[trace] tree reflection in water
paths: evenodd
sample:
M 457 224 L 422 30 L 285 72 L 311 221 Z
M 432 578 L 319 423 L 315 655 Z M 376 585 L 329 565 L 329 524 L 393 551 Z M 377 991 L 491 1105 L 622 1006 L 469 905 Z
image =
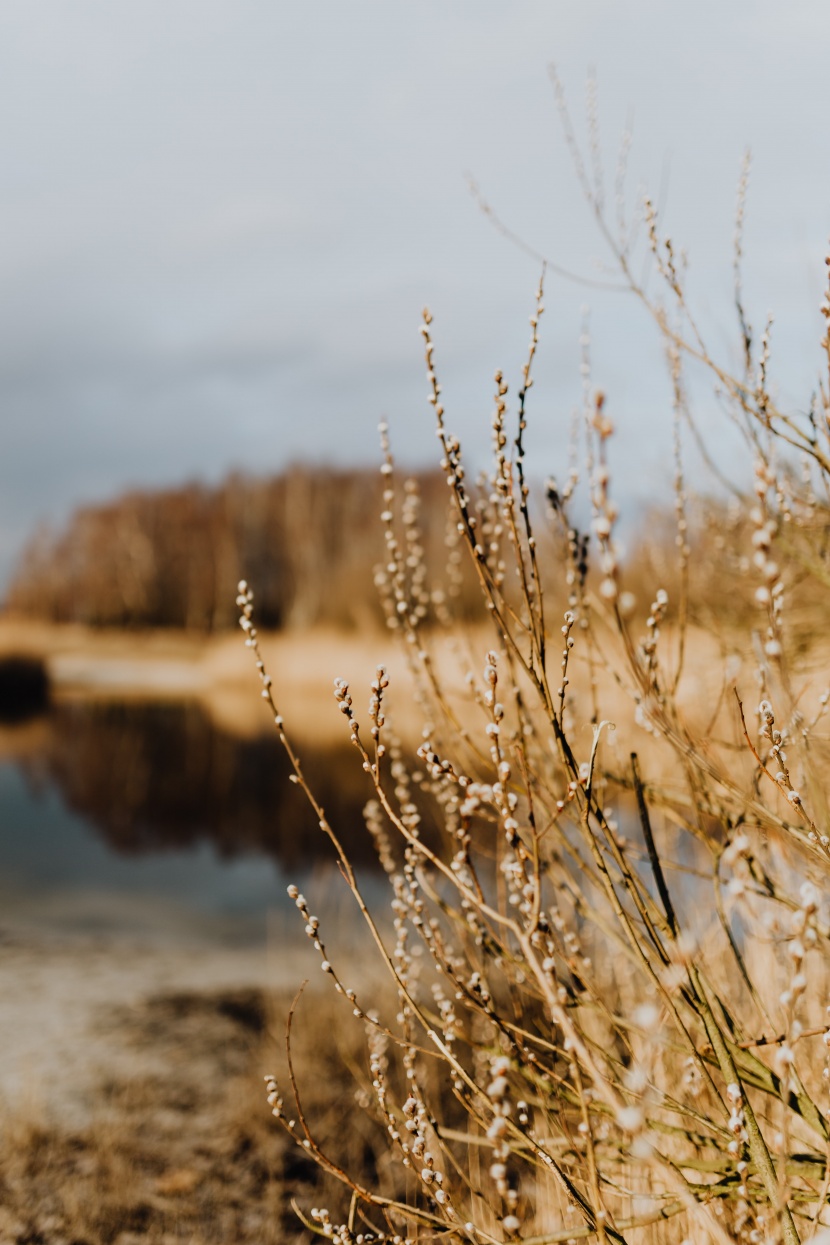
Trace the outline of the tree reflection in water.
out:
M 27 777 L 34 785 L 55 784 L 68 808 L 89 820 L 114 850 L 122 854 L 140 854 L 186 848 L 208 840 L 222 857 L 259 852 L 279 861 L 285 869 L 308 864 L 319 857 L 334 858 L 331 846 L 321 833 L 301 789 L 289 780 L 290 768 L 276 737 L 268 734 L 252 739 L 241 739 L 218 730 L 196 702 L 120 702 L 88 700 L 58 704 L 50 716 L 50 728 L 43 749 L 24 761 Z M 355 750 L 347 743 L 323 749 L 300 749 L 305 774 L 356 864 L 366 866 L 376 861 L 361 812 L 372 791 Z

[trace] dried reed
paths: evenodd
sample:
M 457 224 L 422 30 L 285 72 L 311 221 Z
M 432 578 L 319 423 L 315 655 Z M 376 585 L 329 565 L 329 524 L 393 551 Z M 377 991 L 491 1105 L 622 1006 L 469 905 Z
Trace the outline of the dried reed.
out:
M 379 964 L 398 996 L 392 1015 L 379 1015 L 349 984 L 353 967 L 324 944 L 325 926 L 294 887 L 291 893 L 332 986 L 365 1030 L 373 1098 L 363 1104 L 387 1130 L 388 1159 L 370 1180 L 352 1173 L 317 1137 L 292 1068 L 289 1016 L 287 1084 L 268 1078 L 267 1102 L 294 1142 L 344 1185 L 343 1206 L 301 1211 L 308 1228 L 335 1242 L 534 1242 L 657 1240 L 787 1242 L 809 1239 L 826 1220 L 830 1170 L 827 954 L 829 947 L 827 749 L 819 730 L 829 697 L 810 671 L 798 593 L 817 603 L 830 580 L 826 544 L 830 474 L 830 340 L 822 339 L 829 374 L 803 416 L 782 411 L 772 395 L 768 328 L 757 345 L 742 302 L 740 273 L 747 168 L 741 174 L 735 253 L 736 293 L 743 373 L 736 377 L 709 351 L 686 297 L 685 262 L 646 198 L 639 237 L 660 282 L 657 296 L 636 275 L 636 239 L 617 191 L 614 222 L 607 216 L 593 103 L 589 157 L 583 160 L 563 104 L 563 119 L 584 191 L 624 283 L 651 314 L 667 347 L 676 420 L 676 557 L 672 599 L 660 582 L 650 585 L 651 606 L 639 635 L 615 536 L 609 403 L 592 385 L 586 345 L 584 422 L 592 531 L 581 532 L 572 516 L 578 473 L 547 487 L 550 523 L 562 530 L 563 559 L 542 557 L 525 465 L 527 410 L 544 296 L 540 281 L 511 432 L 504 376 L 496 373 L 492 472 L 471 483 L 459 443 L 446 424 L 429 311 L 422 322 L 428 382 L 453 514 L 447 584 L 431 589 L 424 574 L 414 485 L 405 485 L 401 505 L 385 426 L 382 430 L 386 563 L 379 577 L 388 621 L 410 654 L 425 729 L 416 758 L 407 757 L 386 721 L 389 678 L 380 666 L 361 726 L 347 682 L 337 679 L 334 692 L 356 752 L 376 791 L 365 818 L 389 883 L 395 935 L 388 941 L 361 894 L 360 877 L 304 776 L 259 650 L 251 589 L 239 584 L 241 620 L 281 742 L 375 941 Z M 721 534 L 720 558 L 755 600 L 749 621 L 714 609 L 704 616 L 725 659 L 721 672 L 688 670 L 695 544 L 682 469 L 681 429 L 690 423 L 683 371 L 691 361 L 709 371 L 743 435 L 756 483 Z M 469 663 L 467 703 L 448 697 L 433 666 L 434 626 L 452 627 L 452 586 L 459 552 L 470 558 L 492 626 L 491 650 L 469 660 L 460 635 L 457 661 Z M 716 690 L 698 726 L 684 706 L 684 687 L 705 673 Z M 621 694 L 634 706 L 625 740 L 611 735 Z M 420 835 L 425 807 L 439 811 L 440 843 Z M 753 675 L 735 684 L 734 651 L 752 654 Z M 556 618 L 547 603 L 564 582 L 568 609 Z

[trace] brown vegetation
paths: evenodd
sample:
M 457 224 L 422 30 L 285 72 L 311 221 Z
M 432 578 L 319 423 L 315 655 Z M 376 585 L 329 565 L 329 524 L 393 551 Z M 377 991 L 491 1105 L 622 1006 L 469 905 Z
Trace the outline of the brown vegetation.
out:
M 291 1208 L 291 1197 L 324 1197 L 327 1183 L 314 1163 L 287 1145 L 262 1109 L 262 1073 L 282 1056 L 282 1023 L 272 1018 L 284 1015 L 288 1002 L 251 989 L 210 993 L 181 993 L 152 997 L 138 1010 L 118 1014 L 111 1041 L 133 1050 L 141 1071 L 100 1084 L 89 1122 L 75 1128 L 29 1111 L 5 1117 L 0 1125 L 0 1240 L 18 1245 L 131 1245 L 139 1241 L 201 1245 L 291 1244 L 309 1240 Z M 326 1132 L 346 1138 L 351 1160 L 369 1170 L 379 1141 L 376 1131 L 354 1123 L 354 1092 L 344 1075 L 344 1064 L 358 1058 L 357 1042 L 347 1033 L 342 1044 L 311 1042 L 302 1064 L 310 1085 L 308 1103 Z M 326 999 L 309 1000 L 308 1014 L 331 1034 Z M 299 1029 L 309 1031 L 302 1016 Z
M 6 604 L 10 612 L 32 618 L 120 627 L 176 627 L 208 632 L 234 626 L 233 589 L 241 577 L 261 584 L 262 622 L 273 627 L 303 627 L 330 622 L 346 629 L 380 620 L 373 584 L 373 569 L 384 549 L 376 525 L 381 508 L 382 483 L 376 472 L 294 468 L 267 480 L 234 475 L 215 488 L 197 485 L 161 492 L 134 492 L 111 503 L 79 510 L 62 533 L 40 532 L 25 551 L 9 586 Z M 445 564 L 446 488 L 438 472 L 417 476 L 425 553 L 435 573 Z
M 315 796 L 260 646 L 251 587 L 239 584 L 240 619 L 280 740 L 375 941 L 379 965 L 398 995 L 395 1007 L 381 1009 L 373 992 L 353 980 L 355 965 L 294 886 L 288 891 L 345 1011 L 367 1025 L 373 1115 L 387 1132 L 387 1161 L 372 1180 L 346 1163 L 299 1105 L 304 1086 L 295 1068 L 268 1080 L 268 1103 L 287 1135 L 344 1186 L 336 1203 L 304 1209 L 311 1226 L 340 1245 L 406 1241 L 563 1243 L 586 1238 L 613 1245 L 635 1240 L 797 1245 L 828 1223 L 830 1205 L 828 815 L 827 673 L 815 674 L 827 589 L 827 491 L 830 486 L 830 333 L 825 332 L 818 395 L 798 414 L 782 410 L 771 393 L 768 332 L 756 346 L 741 302 L 740 251 L 745 176 L 741 182 L 735 271 L 744 368 L 736 375 L 709 352 L 687 301 L 684 262 L 646 199 L 637 256 L 620 194 L 616 222 L 606 216 L 595 129 L 589 160 L 584 160 L 562 107 L 579 179 L 624 283 L 653 318 L 665 344 L 674 396 L 676 497 L 671 580 L 648 584 L 646 617 L 631 609 L 629 574 L 618 553 L 610 403 L 592 384 L 586 350 L 584 426 L 593 547 L 589 551 L 571 520 L 574 479 L 548 493 L 567 553 L 557 567 L 541 556 L 525 472 L 527 399 L 544 305 L 541 283 L 511 425 L 503 376 L 496 374 L 492 469 L 482 489 L 470 482 L 441 397 L 431 314 L 422 323 L 430 395 L 460 535 L 492 623 L 491 647 L 469 661 L 466 711 L 445 695 L 421 606 L 428 597 L 428 576 L 385 522 L 395 625 L 415 671 L 424 738 L 414 758 L 406 757 L 386 719 L 395 686 L 382 665 L 370 685 L 368 712 L 343 678 L 335 690 L 357 761 L 374 782 L 377 806 L 366 822 L 388 879 L 396 935 L 387 939 L 365 900 L 340 829 Z M 744 441 L 754 486 L 728 512 L 713 507 L 693 533 L 683 469 L 681 429 L 691 420 L 684 379 L 689 364 L 708 372 Z M 419 832 L 427 798 L 442 809 L 442 843 L 435 849 Z M 643 257 L 656 269 L 657 294 L 638 279 Z M 692 619 L 706 628 L 705 643 L 690 645 Z M 708 543 L 712 560 L 694 568 L 694 552 Z M 588 678 L 570 685 L 578 660 Z M 830 323 L 830 286 L 821 313 Z

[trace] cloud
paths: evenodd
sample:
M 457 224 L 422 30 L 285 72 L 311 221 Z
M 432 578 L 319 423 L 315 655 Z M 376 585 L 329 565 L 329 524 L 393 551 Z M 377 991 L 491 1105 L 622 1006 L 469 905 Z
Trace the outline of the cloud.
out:
M 666 205 L 666 228 L 692 251 L 692 281 L 719 349 L 731 320 L 730 249 L 738 162 L 747 143 L 757 156 L 747 221 L 747 289 L 755 322 L 778 309 L 779 378 L 796 400 L 812 386 L 815 306 L 830 205 L 830 169 L 824 156 L 828 85 L 823 63 L 830 12 L 811 3 L 791 13 L 771 4 L 666 8 L 652 0 L 624 6 L 608 2 L 395 6 L 371 3 L 276 6 L 261 0 L 146 0 L 140 5 L 40 0 L 37 6 L 7 6 L 0 14 L 0 409 L 5 439 L 0 478 L 0 558 L 36 521 L 135 484 L 154 485 L 242 466 L 267 470 L 298 458 L 352 461 L 374 458 L 377 420 L 390 414 L 401 457 L 422 463 L 433 454 L 416 323 L 424 302 L 436 313 L 437 352 L 450 417 L 466 446 L 486 449 L 493 369 L 518 377 L 538 267 L 491 229 L 470 198 L 463 176 L 470 169 L 509 226 L 550 257 L 589 274 L 604 251 L 562 143 L 546 70 L 554 59 L 566 84 L 579 137 L 585 140 L 582 82 L 591 63 L 599 78 L 602 162 L 612 180 L 620 131 L 633 110 L 632 197 L 645 182 Z M 593 304 L 595 369 L 623 423 L 660 454 L 669 451 L 665 379 L 653 330 L 629 303 L 550 280 L 532 446 L 543 471 L 563 451 L 572 407 L 579 401 L 580 303 Z M 660 197 L 662 170 L 669 164 L 668 195 Z

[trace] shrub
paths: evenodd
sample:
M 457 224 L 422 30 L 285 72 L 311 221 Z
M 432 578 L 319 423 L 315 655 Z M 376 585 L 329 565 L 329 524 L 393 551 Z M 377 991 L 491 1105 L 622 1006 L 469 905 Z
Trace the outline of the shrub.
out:
M 295 1143 L 344 1184 L 344 1205 L 303 1211 L 307 1227 L 336 1242 L 626 1240 L 642 1228 L 651 1239 L 796 1242 L 820 1225 L 830 1192 L 828 946 L 827 747 L 821 728 L 830 693 L 816 681 L 827 574 L 827 487 L 830 482 L 830 383 L 821 383 L 804 417 L 778 409 L 769 382 L 769 335 L 756 347 L 736 288 L 744 370 L 738 377 L 716 361 L 703 340 L 686 298 L 683 264 L 646 199 L 643 237 L 663 292 L 654 297 L 638 279 L 630 247 L 617 239 L 564 116 L 580 178 L 624 280 L 653 317 L 667 347 L 678 429 L 686 414 L 684 369 L 690 360 L 709 371 L 743 434 L 756 482 L 721 524 L 709 514 L 691 528 L 678 439 L 673 593 L 654 581 L 648 615 L 637 623 L 615 541 L 609 403 L 587 378 L 584 416 L 591 539 L 571 519 L 576 480 L 548 485 L 549 522 L 562 533 L 563 558 L 542 557 L 525 469 L 527 408 L 544 299 L 541 282 L 511 428 L 504 377 L 496 373 L 492 469 L 481 483 L 469 483 L 459 443 L 445 421 L 429 311 L 422 323 L 428 380 L 461 546 L 472 563 L 492 625 L 490 648 L 471 660 L 465 704 L 445 693 L 433 658 L 439 637 L 423 628 L 427 588 L 414 518 L 402 504 L 384 429 L 385 609 L 416 670 L 424 742 L 409 759 L 387 723 L 388 676 L 380 667 L 360 722 L 348 683 L 338 678 L 334 692 L 356 752 L 376 791 L 365 819 L 389 881 L 394 930 L 388 938 L 362 896 L 360 877 L 305 778 L 260 654 L 250 588 L 239 584 L 241 623 L 283 746 L 375 941 L 379 963 L 396 995 L 391 1011 L 375 1012 L 379 995 L 325 947 L 325 927 L 293 886 L 290 893 L 335 990 L 366 1031 L 371 1093 L 355 1111 L 374 1113 L 387 1135 L 388 1161 L 367 1174 L 345 1170 L 335 1152 L 318 1144 L 289 1060 L 285 1083 L 269 1078 L 268 1103 Z M 444 838 L 430 847 L 418 833 L 425 801 L 439 808 Z M 564 583 L 567 609 L 554 614 L 548 602 Z M 690 589 L 707 580 L 706 609 L 697 608 Z M 723 608 L 740 595 L 755 612 Z

